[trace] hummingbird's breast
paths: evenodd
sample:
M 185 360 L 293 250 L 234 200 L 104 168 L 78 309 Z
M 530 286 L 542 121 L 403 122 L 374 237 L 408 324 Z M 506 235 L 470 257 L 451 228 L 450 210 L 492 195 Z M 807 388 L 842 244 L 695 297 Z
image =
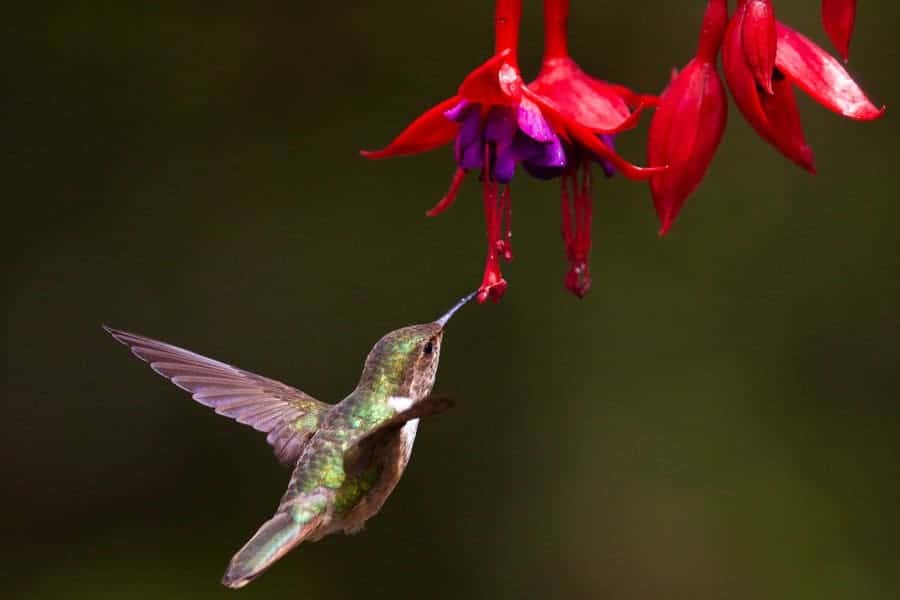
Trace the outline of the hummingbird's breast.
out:
M 368 519 L 377 514 L 401 478 L 409 461 L 416 436 L 419 420 L 415 419 L 406 423 L 394 433 L 388 436 L 367 455 L 357 457 L 348 465 L 347 480 L 338 495 L 343 501 L 340 506 L 336 503 L 335 529 L 340 529 L 345 533 L 354 533 L 360 530 Z

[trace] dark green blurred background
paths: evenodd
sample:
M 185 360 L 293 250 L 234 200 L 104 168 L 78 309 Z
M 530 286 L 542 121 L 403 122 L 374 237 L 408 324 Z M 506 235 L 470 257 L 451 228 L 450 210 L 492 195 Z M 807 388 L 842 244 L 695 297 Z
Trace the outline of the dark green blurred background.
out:
M 447 95 L 492 49 L 489 2 L 70 2 L 8 10 L 3 28 L 3 139 L 6 345 L 2 477 L 4 596 L 20 598 L 229 598 L 218 582 L 227 560 L 274 508 L 288 478 L 259 434 L 211 413 L 147 369 L 101 331 L 101 322 L 142 332 L 295 384 L 322 399 L 338 400 L 353 387 L 369 345 L 390 328 L 433 318 L 481 279 L 484 240 L 478 188 L 469 181 L 456 207 L 436 220 L 422 215 L 445 191 L 452 169 L 450 151 L 375 164 L 357 157 L 358 148 L 382 146 L 416 114 Z M 504 270 L 512 286 L 501 304 L 466 309 L 450 328 L 436 389 L 462 399 L 456 411 L 424 424 L 407 476 L 364 534 L 302 546 L 239 595 L 243 598 L 458 598 L 462 597 L 887 599 L 900 597 L 900 311 L 898 127 L 894 110 L 876 124 L 846 122 L 803 98 L 800 106 L 821 174 L 808 177 L 757 139 L 732 107 L 728 132 L 707 179 L 667 238 L 660 240 L 646 186 L 619 179 L 597 185 L 593 291 L 583 302 L 564 292 L 557 185 L 518 179 L 514 187 L 516 261 Z M 589 73 L 654 93 L 691 56 L 704 2 L 573 0 L 573 53 Z M 896 1 L 862 1 L 850 67 L 877 103 L 900 99 Z M 779 17 L 825 45 L 815 0 L 778 1 Z M 522 68 L 533 76 L 540 54 L 540 5 L 527 1 Z M 620 142 L 626 156 L 642 161 L 646 126 Z

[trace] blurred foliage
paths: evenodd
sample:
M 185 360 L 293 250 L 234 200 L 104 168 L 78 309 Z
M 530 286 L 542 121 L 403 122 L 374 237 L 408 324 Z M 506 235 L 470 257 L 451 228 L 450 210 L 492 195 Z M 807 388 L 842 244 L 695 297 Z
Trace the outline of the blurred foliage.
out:
M 217 582 L 229 557 L 273 510 L 288 478 L 259 434 L 209 413 L 133 359 L 100 330 L 102 322 L 152 335 L 296 385 L 333 402 L 352 389 L 369 346 L 389 328 L 431 319 L 479 281 L 484 252 L 479 194 L 471 183 L 454 209 L 435 220 L 422 215 L 444 191 L 452 170 L 449 152 L 380 163 L 362 161 L 356 150 L 383 144 L 421 110 L 452 92 L 462 76 L 491 52 L 490 3 L 355 2 L 67 2 L 11 6 L 4 24 L 4 221 L 6 345 L 2 481 L 4 587 L 10 598 L 213 598 L 228 594 Z M 501 305 L 465 309 L 448 332 L 437 389 L 461 398 L 459 409 L 424 424 L 406 478 L 364 534 L 301 546 L 245 591 L 241 598 L 459 597 L 888 599 L 900 597 L 900 476 L 900 317 L 898 126 L 893 111 L 877 123 L 850 124 L 803 100 L 801 108 L 821 174 L 808 177 L 759 141 L 732 108 L 728 133 L 710 174 L 668 237 L 659 240 L 646 186 L 617 179 L 597 186 L 593 292 L 582 302 L 564 292 L 556 185 L 518 179 L 514 187 L 516 261 L 504 270 L 512 286 Z M 703 2 L 573 1 L 572 50 L 587 72 L 655 92 L 692 53 Z M 878 103 L 899 98 L 896 1 L 862 2 L 850 67 Z M 779 17 L 825 44 L 814 0 L 779 0 Z M 528 1 L 522 68 L 534 74 L 540 55 L 540 4 Z M 640 161 L 646 128 L 621 139 L 624 154 Z

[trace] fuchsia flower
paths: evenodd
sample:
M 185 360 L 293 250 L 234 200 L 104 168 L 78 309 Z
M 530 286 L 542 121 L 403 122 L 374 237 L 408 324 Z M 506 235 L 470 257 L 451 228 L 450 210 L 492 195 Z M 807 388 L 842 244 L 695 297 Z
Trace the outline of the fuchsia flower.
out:
M 648 143 L 648 164 L 653 165 L 669 165 L 669 170 L 650 179 L 651 194 L 661 226 L 659 235 L 664 235 L 670 228 L 686 199 L 696 188 L 704 176 L 723 135 L 727 119 L 727 99 L 715 63 L 727 21 L 727 0 L 710 0 L 705 11 L 698 49 L 695 57 L 678 73 L 674 75 L 669 85 L 661 96 L 659 105 L 651 122 Z
M 500 270 L 500 258 L 512 260 L 510 217 L 511 203 L 509 183 L 519 162 L 531 162 L 538 166 L 561 167 L 565 160 L 559 140 L 550 128 L 539 109 L 522 95 L 522 80 L 518 69 L 516 51 L 522 0 L 498 0 L 495 11 L 495 55 L 465 78 L 456 95 L 434 107 L 418 118 L 385 148 L 379 151 L 362 153 L 369 158 L 382 158 L 428 151 L 455 140 L 454 152 L 457 168 L 448 192 L 426 215 L 436 216 L 451 206 L 466 174 L 473 169 L 480 169 L 481 175 L 488 244 L 486 265 L 478 299 L 482 303 L 489 297 L 498 301 L 508 286 Z
M 528 87 L 527 93 L 549 116 L 551 124 L 564 142 L 566 163 L 563 169 L 528 170 L 540 178 L 561 177 L 561 230 L 570 267 L 565 278 L 565 287 L 581 298 L 585 296 L 591 287 L 589 260 L 593 211 L 591 193 L 592 184 L 591 163 L 597 161 L 608 178 L 622 166 L 624 174 L 632 178 L 645 178 L 648 171 L 610 159 L 604 150 L 612 151 L 615 134 L 635 127 L 642 109 L 656 104 L 656 97 L 639 95 L 624 87 L 595 79 L 585 74 L 569 55 L 567 43 L 567 26 L 570 0 L 544 0 L 545 49 L 540 74 Z
M 796 85 L 825 107 L 845 117 L 857 120 L 873 120 L 884 112 L 872 104 L 857 84 L 838 61 L 804 36 L 775 20 L 771 0 L 738 0 L 738 6 L 727 28 L 723 49 L 723 66 L 727 83 L 737 106 L 758 134 L 795 163 L 811 172 L 815 171 L 813 154 L 804 137 L 792 85 Z M 776 38 L 774 49 L 770 39 L 773 30 Z M 771 74 L 762 70 L 766 65 L 772 65 Z
M 418 118 L 382 150 L 362 153 L 369 158 L 382 158 L 429 151 L 455 140 L 454 151 L 457 167 L 448 193 L 426 214 L 436 216 L 451 206 L 467 173 L 476 168 L 481 174 L 488 243 L 486 264 L 478 300 L 499 300 L 508 285 L 500 270 L 500 259 L 512 260 L 510 217 L 512 212 L 509 185 L 518 164 L 534 174 L 564 173 L 567 161 L 562 142 L 577 141 L 599 158 L 629 177 L 645 179 L 660 169 L 643 169 L 627 162 L 596 136 L 593 122 L 582 123 L 565 114 L 564 109 L 524 86 L 518 67 L 516 51 L 522 0 L 498 0 L 495 11 L 495 55 L 465 78 L 456 95 L 432 108 Z
M 825 31 L 836 48 L 845 61 L 849 60 L 849 48 L 855 21 L 857 0 L 822 0 L 821 13 Z

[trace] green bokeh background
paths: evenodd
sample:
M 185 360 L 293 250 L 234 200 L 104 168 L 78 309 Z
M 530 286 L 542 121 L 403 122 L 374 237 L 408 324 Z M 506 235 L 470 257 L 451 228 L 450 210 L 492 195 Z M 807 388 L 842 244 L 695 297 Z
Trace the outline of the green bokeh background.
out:
M 452 169 L 449 150 L 374 164 L 357 157 L 358 148 L 380 146 L 423 109 L 452 93 L 460 78 L 491 52 L 490 2 L 66 2 L 9 8 L 2 27 L 5 310 L 2 560 L 5 598 L 225 598 L 218 581 L 229 557 L 273 510 L 288 478 L 259 434 L 208 412 L 132 358 L 100 330 L 101 322 L 142 332 L 295 384 L 321 398 L 335 401 L 351 390 L 369 346 L 388 329 L 433 318 L 480 280 L 484 241 L 478 188 L 470 181 L 453 209 L 436 220 L 422 215 L 444 191 Z M 514 187 L 516 261 L 504 269 L 512 287 L 501 304 L 465 309 L 447 335 L 436 389 L 461 399 L 456 411 L 423 424 L 410 468 L 391 500 L 361 535 L 302 546 L 239 595 L 243 598 L 688 598 L 890 599 L 900 597 L 900 303 L 898 126 L 893 110 L 877 124 L 846 122 L 803 98 L 800 107 L 821 174 L 810 178 L 759 141 L 732 106 L 727 134 L 709 175 L 669 236 L 660 240 L 646 186 L 619 179 L 597 184 L 593 291 L 583 302 L 564 292 L 556 185 L 519 178 Z M 573 0 L 572 52 L 589 73 L 655 92 L 692 53 L 704 2 Z M 851 68 L 877 103 L 900 98 L 897 1 L 862 1 Z M 815 0 L 778 0 L 779 17 L 825 45 Z M 540 57 L 540 5 L 528 0 L 523 28 L 522 70 L 533 75 Z M 623 153 L 640 162 L 647 126 L 620 140 Z

